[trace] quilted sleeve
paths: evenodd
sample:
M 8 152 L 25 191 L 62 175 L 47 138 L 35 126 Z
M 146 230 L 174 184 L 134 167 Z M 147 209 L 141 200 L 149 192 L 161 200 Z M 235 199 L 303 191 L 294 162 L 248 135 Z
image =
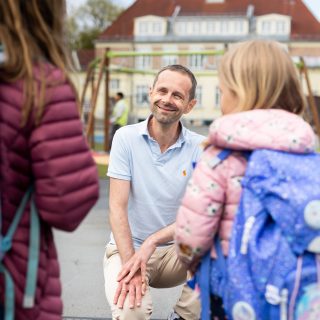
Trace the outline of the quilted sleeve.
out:
M 78 112 L 74 94 L 70 85 L 66 82 L 46 89 L 47 102 L 44 114 L 40 124 L 32 132 L 29 140 L 32 168 L 35 184 L 35 200 L 41 219 L 51 226 L 62 230 L 71 231 L 77 227 L 95 203 L 99 195 L 99 190 L 97 170 L 84 136 L 82 126 Z
M 225 199 L 225 185 L 226 177 L 223 169 L 224 165 L 223 163 L 212 169 L 208 163 L 219 151 L 211 147 L 204 152 L 200 161 L 196 167 L 192 177 L 189 182 L 187 188 L 177 215 L 175 241 L 176 239 L 177 250 L 179 257 L 187 263 L 191 263 L 196 257 L 204 254 L 211 246 L 215 235 L 219 226 Z

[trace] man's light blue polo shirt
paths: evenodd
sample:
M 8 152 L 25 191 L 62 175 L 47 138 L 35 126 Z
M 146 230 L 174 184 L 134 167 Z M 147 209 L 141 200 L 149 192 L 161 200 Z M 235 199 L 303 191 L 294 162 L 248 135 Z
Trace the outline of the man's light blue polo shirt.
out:
M 176 143 L 163 153 L 161 153 L 158 143 L 150 136 L 147 127 L 148 119 L 140 123 L 126 126 L 119 129 L 114 135 L 107 176 L 114 178 L 131 181 L 128 209 L 128 217 L 133 239 L 134 246 L 137 247 L 150 235 L 163 228 L 175 222 L 177 212 L 188 181 L 193 171 L 193 165 L 198 159 L 202 150 L 200 146 L 205 137 L 189 130 L 182 126 L 182 130 Z M 115 243 L 112 233 L 110 243 Z

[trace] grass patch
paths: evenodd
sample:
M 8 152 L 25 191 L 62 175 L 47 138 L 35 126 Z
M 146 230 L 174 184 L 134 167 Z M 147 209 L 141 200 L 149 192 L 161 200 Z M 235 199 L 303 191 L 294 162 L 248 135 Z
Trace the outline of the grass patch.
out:
M 104 151 L 104 145 L 101 143 L 97 143 L 97 141 L 94 145 L 94 151 Z
M 107 176 L 106 175 L 108 166 L 107 165 L 103 165 L 97 164 L 98 174 L 100 179 L 107 179 Z
M 107 173 L 108 166 L 106 165 L 101 164 L 97 164 L 97 168 L 99 177 L 101 179 L 107 179 L 106 173 Z M 97 141 L 94 145 L 94 151 L 98 151 L 99 152 L 104 151 L 104 147 L 103 143 L 97 143 Z

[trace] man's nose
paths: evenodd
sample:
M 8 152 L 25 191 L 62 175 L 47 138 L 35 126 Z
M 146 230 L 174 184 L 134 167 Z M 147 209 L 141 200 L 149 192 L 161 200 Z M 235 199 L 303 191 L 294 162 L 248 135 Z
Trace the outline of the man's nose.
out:
M 170 103 L 171 105 L 172 101 L 172 94 L 168 93 L 162 96 L 162 102 L 166 104 Z

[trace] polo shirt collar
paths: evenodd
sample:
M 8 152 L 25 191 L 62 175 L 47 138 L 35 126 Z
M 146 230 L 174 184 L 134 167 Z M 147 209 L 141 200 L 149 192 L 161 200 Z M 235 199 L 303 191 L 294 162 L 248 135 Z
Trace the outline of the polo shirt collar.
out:
M 187 134 L 187 130 L 183 125 L 181 121 L 180 120 L 181 130 L 180 134 L 174 145 L 173 144 L 170 148 L 174 146 L 179 147 L 185 142 Z M 139 133 L 144 136 L 146 136 L 150 139 L 152 139 L 152 138 L 149 133 L 148 128 L 148 124 L 149 120 L 154 116 L 152 115 L 150 115 L 147 119 L 141 122 L 140 125 Z

